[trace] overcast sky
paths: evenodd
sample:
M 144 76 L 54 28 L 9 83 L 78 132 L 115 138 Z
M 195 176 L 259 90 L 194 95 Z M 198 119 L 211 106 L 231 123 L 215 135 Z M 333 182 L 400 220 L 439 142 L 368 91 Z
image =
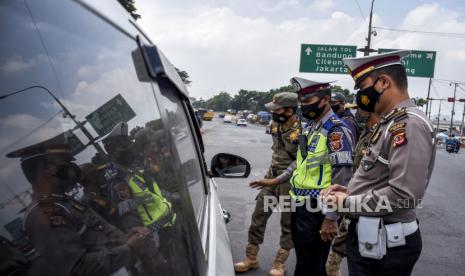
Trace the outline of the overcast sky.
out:
M 163 0 L 136 0 L 136 5 L 142 18 L 139 22 L 143 28 L 176 66 L 188 72 L 193 82 L 189 88 L 191 95 L 197 98 L 208 98 L 220 91 L 226 91 L 234 95 L 240 89 L 258 90 L 263 91 L 289 84 L 290 77 L 297 76 L 317 80 L 338 80 L 337 84 L 352 89 L 353 83 L 349 75 L 342 75 L 299 73 L 300 44 L 304 43 L 317 44 L 336 44 L 364 46 L 371 0 L 358 0 L 360 11 L 355 0 L 317 0 L 311 1 L 289 0 L 179 0 L 175 1 Z M 436 1 L 402 0 L 375 0 L 373 26 L 413 30 L 455 33 L 465 33 L 465 0 Z M 374 37 L 372 47 L 429 50 L 437 51 L 435 78 L 441 79 L 465 81 L 465 36 L 458 38 L 454 37 L 425 35 L 377 30 L 378 35 Z M 426 97 L 429 79 L 421 78 L 409 78 L 409 91 L 412 97 Z M 435 80 L 432 97 L 451 97 L 453 92 L 448 82 Z M 446 104 L 442 111 L 450 114 L 451 104 Z M 458 89 L 458 97 L 465 98 L 465 91 Z M 437 101 L 433 106 L 433 115 L 437 110 Z M 464 107 L 460 103 L 459 112 Z

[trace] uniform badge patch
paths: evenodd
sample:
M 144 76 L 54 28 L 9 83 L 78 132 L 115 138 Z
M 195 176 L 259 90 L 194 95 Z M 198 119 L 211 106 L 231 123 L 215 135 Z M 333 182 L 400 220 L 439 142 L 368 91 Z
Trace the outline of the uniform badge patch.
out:
M 407 143 L 407 138 L 406 140 L 405 133 L 403 132 L 401 132 L 394 135 L 393 140 L 393 147 L 396 147 L 401 146 Z
M 332 151 L 339 151 L 343 148 L 343 144 L 342 140 L 343 132 L 333 132 L 329 134 L 330 145 L 329 143 L 329 145 Z
M 277 134 L 278 132 L 278 127 L 273 127 L 271 131 L 273 135 L 274 134 Z
M 299 130 L 297 128 L 296 130 L 292 131 L 289 137 L 290 141 L 293 142 L 297 141 L 298 139 L 299 134 Z

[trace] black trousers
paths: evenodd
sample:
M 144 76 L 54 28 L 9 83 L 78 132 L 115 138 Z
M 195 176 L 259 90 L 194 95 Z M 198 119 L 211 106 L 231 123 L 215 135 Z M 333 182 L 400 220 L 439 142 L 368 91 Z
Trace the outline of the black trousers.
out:
M 386 255 L 380 260 L 362 257 L 359 252 L 358 247 L 358 240 L 355 228 L 356 223 L 352 222 L 349 226 L 349 230 L 346 242 L 347 258 L 349 273 L 349 275 L 358 276 L 385 276 L 389 275 L 396 276 L 406 276 L 411 275 L 413 268 L 421 253 L 422 247 L 422 241 L 420 231 L 419 229 L 413 234 L 406 236 L 406 245 L 387 249 Z
M 297 259 L 294 276 L 326 276 L 325 264 L 329 253 L 331 242 L 325 242 L 321 239 L 320 232 L 322 223 L 325 217 L 321 212 L 309 212 L 304 204 L 303 206 L 296 207 L 296 211 L 291 214 L 291 231 Z M 313 209 L 317 204 L 316 200 L 311 199 L 310 203 Z

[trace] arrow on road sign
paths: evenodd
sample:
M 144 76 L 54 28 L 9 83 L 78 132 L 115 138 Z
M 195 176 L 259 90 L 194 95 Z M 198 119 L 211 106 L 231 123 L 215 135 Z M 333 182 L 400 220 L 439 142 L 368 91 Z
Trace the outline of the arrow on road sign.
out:
M 308 46 L 305 50 L 306 54 L 309 55 L 312 53 L 312 49 L 309 47 Z
M 432 60 L 434 56 L 434 54 L 432 53 L 427 53 L 427 57 L 425 58 L 430 59 Z

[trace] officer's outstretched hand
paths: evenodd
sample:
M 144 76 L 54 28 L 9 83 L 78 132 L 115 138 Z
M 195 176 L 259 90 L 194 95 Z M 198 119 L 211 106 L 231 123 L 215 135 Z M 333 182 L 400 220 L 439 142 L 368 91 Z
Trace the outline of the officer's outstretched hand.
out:
M 250 183 L 249 186 L 252 188 L 256 188 L 260 189 L 267 186 L 271 186 L 279 184 L 277 180 L 275 179 L 259 179 L 261 180 L 256 180 Z
M 322 224 L 320 233 L 322 241 L 330 241 L 336 236 L 338 232 L 338 228 L 337 223 L 335 220 L 324 219 L 323 223 Z
M 325 199 L 328 195 L 333 194 L 336 192 L 348 193 L 348 191 L 347 187 L 343 186 L 339 184 L 332 184 L 332 185 L 325 189 L 323 189 L 320 193 L 320 197 L 321 195 L 322 199 Z

